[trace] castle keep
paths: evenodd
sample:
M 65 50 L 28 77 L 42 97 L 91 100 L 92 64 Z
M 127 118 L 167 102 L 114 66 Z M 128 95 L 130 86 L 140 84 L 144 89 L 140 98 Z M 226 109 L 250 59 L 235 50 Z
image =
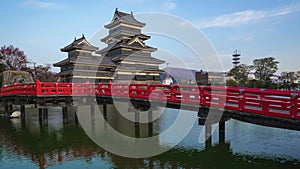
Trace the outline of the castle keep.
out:
M 67 52 L 69 57 L 53 65 L 61 68 L 61 72 L 58 75 L 61 81 L 69 82 L 72 81 L 81 81 L 83 82 L 89 80 L 96 82 L 103 82 L 112 81 L 116 82 L 155 83 L 160 83 L 159 73 L 163 72 L 159 69 L 159 65 L 164 63 L 164 61 L 154 58 L 150 54 L 158 49 L 146 45 L 145 41 L 151 38 L 149 36 L 142 34 L 141 30 L 146 24 L 135 19 L 134 15 L 122 12 L 121 12 L 116 9 L 113 17 L 110 23 L 104 26 L 105 28 L 109 30 L 109 34 L 100 40 L 107 45 L 105 48 L 99 50 L 99 48 L 92 45 L 88 42 L 84 36 L 78 39 L 76 39 L 69 45 L 61 49 L 62 52 Z

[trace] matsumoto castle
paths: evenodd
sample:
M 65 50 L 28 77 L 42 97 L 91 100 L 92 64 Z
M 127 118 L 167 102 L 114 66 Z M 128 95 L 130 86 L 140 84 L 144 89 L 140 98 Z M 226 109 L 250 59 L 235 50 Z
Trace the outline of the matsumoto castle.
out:
M 105 48 L 101 49 L 90 44 L 83 35 L 80 39 L 76 39 L 70 44 L 61 49 L 62 52 L 68 52 L 68 58 L 54 64 L 54 66 L 62 68 L 58 76 L 60 77 L 60 81 L 65 82 L 72 82 L 70 81 L 83 82 L 89 81 L 94 82 L 105 82 L 109 81 L 118 82 L 127 82 L 156 83 L 160 82 L 159 74 L 163 71 L 159 70 L 159 65 L 164 63 L 165 61 L 154 58 L 150 54 L 158 49 L 146 45 L 144 41 L 150 39 L 150 37 L 141 33 L 141 30 L 146 24 L 135 19 L 133 14 L 121 12 L 116 9 L 113 17 L 110 23 L 104 26 L 105 28 L 109 30 L 109 34 L 100 40 L 108 45 Z

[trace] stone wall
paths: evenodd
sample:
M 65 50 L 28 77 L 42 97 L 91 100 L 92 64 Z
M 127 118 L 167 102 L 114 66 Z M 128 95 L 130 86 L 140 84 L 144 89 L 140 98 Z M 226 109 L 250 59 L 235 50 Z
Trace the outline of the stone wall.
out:
M 0 86 L 3 87 L 14 84 L 15 83 L 32 83 L 34 82 L 32 76 L 29 72 L 23 71 L 5 71 L 0 74 Z

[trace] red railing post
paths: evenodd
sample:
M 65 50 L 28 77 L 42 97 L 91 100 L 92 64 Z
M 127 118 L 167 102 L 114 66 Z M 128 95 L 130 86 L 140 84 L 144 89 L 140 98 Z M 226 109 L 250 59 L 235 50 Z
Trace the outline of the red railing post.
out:
M 238 100 L 239 98 L 238 104 L 240 112 L 241 111 L 243 111 L 245 107 L 245 97 L 244 99 L 245 96 L 244 89 L 239 89 L 239 93 L 238 98 L 239 96 Z
M 39 80 L 36 80 L 35 82 L 35 86 L 36 94 L 37 96 L 42 94 L 41 85 Z
M 198 105 L 203 106 L 204 104 L 205 98 L 204 93 L 204 89 L 205 91 L 204 86 L 199 86 L 198 89 L 199 87 L 200 95 L 200 104 Z
M 58 95 L 59 93 L 58 83 L 55 83 L 55 94 Z
M 262 105 L 261 106 L 262 108 L 261 113 L 262 113 L 265 112 L 263 113 L 269 112 L 269 105 L 267 101 L 267 99 L 265 95 L 265 89 L 260 89 L 259 95 L 259 99 L 261 100 Z
M 93 94 L 92 91 L 92 86 L 89 80 L 86 82 L 86 92 L 84 93 L 89 94 Z
M 291 103 L 290 114 L 292 119 L 295 119 L 293 118 L 297 117 L 298 113 L 297 110 L 298 112 L 297 108 L 298 100 L 298 94 L 296 93 L 291 93 Z
M 17 84 L 15 81 L 13 84 L 13 91 L 12 89 L 11 94 L 17 94 L 17 86 L 16 88 Z
M 177 88 L 179 91 L 179 95 L 180 93 L 180 89 L 178 85 L 171 85 L 171 95 L 170 93 L 171 97 L 170 97 L 172 102 L 176 102 L 177 100 L 177 92 L 178 94 Z

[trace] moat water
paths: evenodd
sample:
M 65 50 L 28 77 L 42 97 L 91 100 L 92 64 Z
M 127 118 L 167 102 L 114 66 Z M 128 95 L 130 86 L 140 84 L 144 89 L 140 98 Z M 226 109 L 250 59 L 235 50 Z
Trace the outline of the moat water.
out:
M 192 128 L 185 138 L 175 147 L 164 153 L 156 156 L 145 158 L 128 158 L 119 156 L 106 151 L 93 142 L 87 135 L 79 123 L 76 123 L 73 110 L 69 110 L 69 119 L 67 124 L 63 124 L 61 108 L 50 108 L 48 118 L 48 126 L 41 126 L 39 123 L 38 113 L 37 109 L 26 109 L 26 120 L 22 124 L 20 119 L 16 119 L 0 118 L 0 168 L 5 168 L 9 169 L 18 168 L 26 169 L 39 168 L 47 168 L 51 169 L 66 168 L 78 169 L 87 168 L 201 168 L 205 169 L 220 168 L 247 168 L 251 169 L 256 168 L 266 169 L 277 168 L 300 168 L 300 131 L 266 127 L 233 120 L 226 121 L 225 136 L 225 143 L 219 143 L 218 133 L 218 129 L 212 134 L 212 146 L 208 147 L 203 143 L 199 143 L 199 134 L 203 127 L 199 125 L 196 120 Z M 166 108 L 154 125 L 154 132 L 162 131 L 172 124 L 179 113 L 174 109 Z M 162 138 L 158 143 L 165 147 L 168 143 L 168 138 Z M 140 135 L 147 135 L 147 131 L 141 125 Z M 127 125 L 115 125 L 115 127 L 123 127 Z M 188 112 L 196 114 L 198 112 Z M 107 112 L 111 114 L 114 112 Z

